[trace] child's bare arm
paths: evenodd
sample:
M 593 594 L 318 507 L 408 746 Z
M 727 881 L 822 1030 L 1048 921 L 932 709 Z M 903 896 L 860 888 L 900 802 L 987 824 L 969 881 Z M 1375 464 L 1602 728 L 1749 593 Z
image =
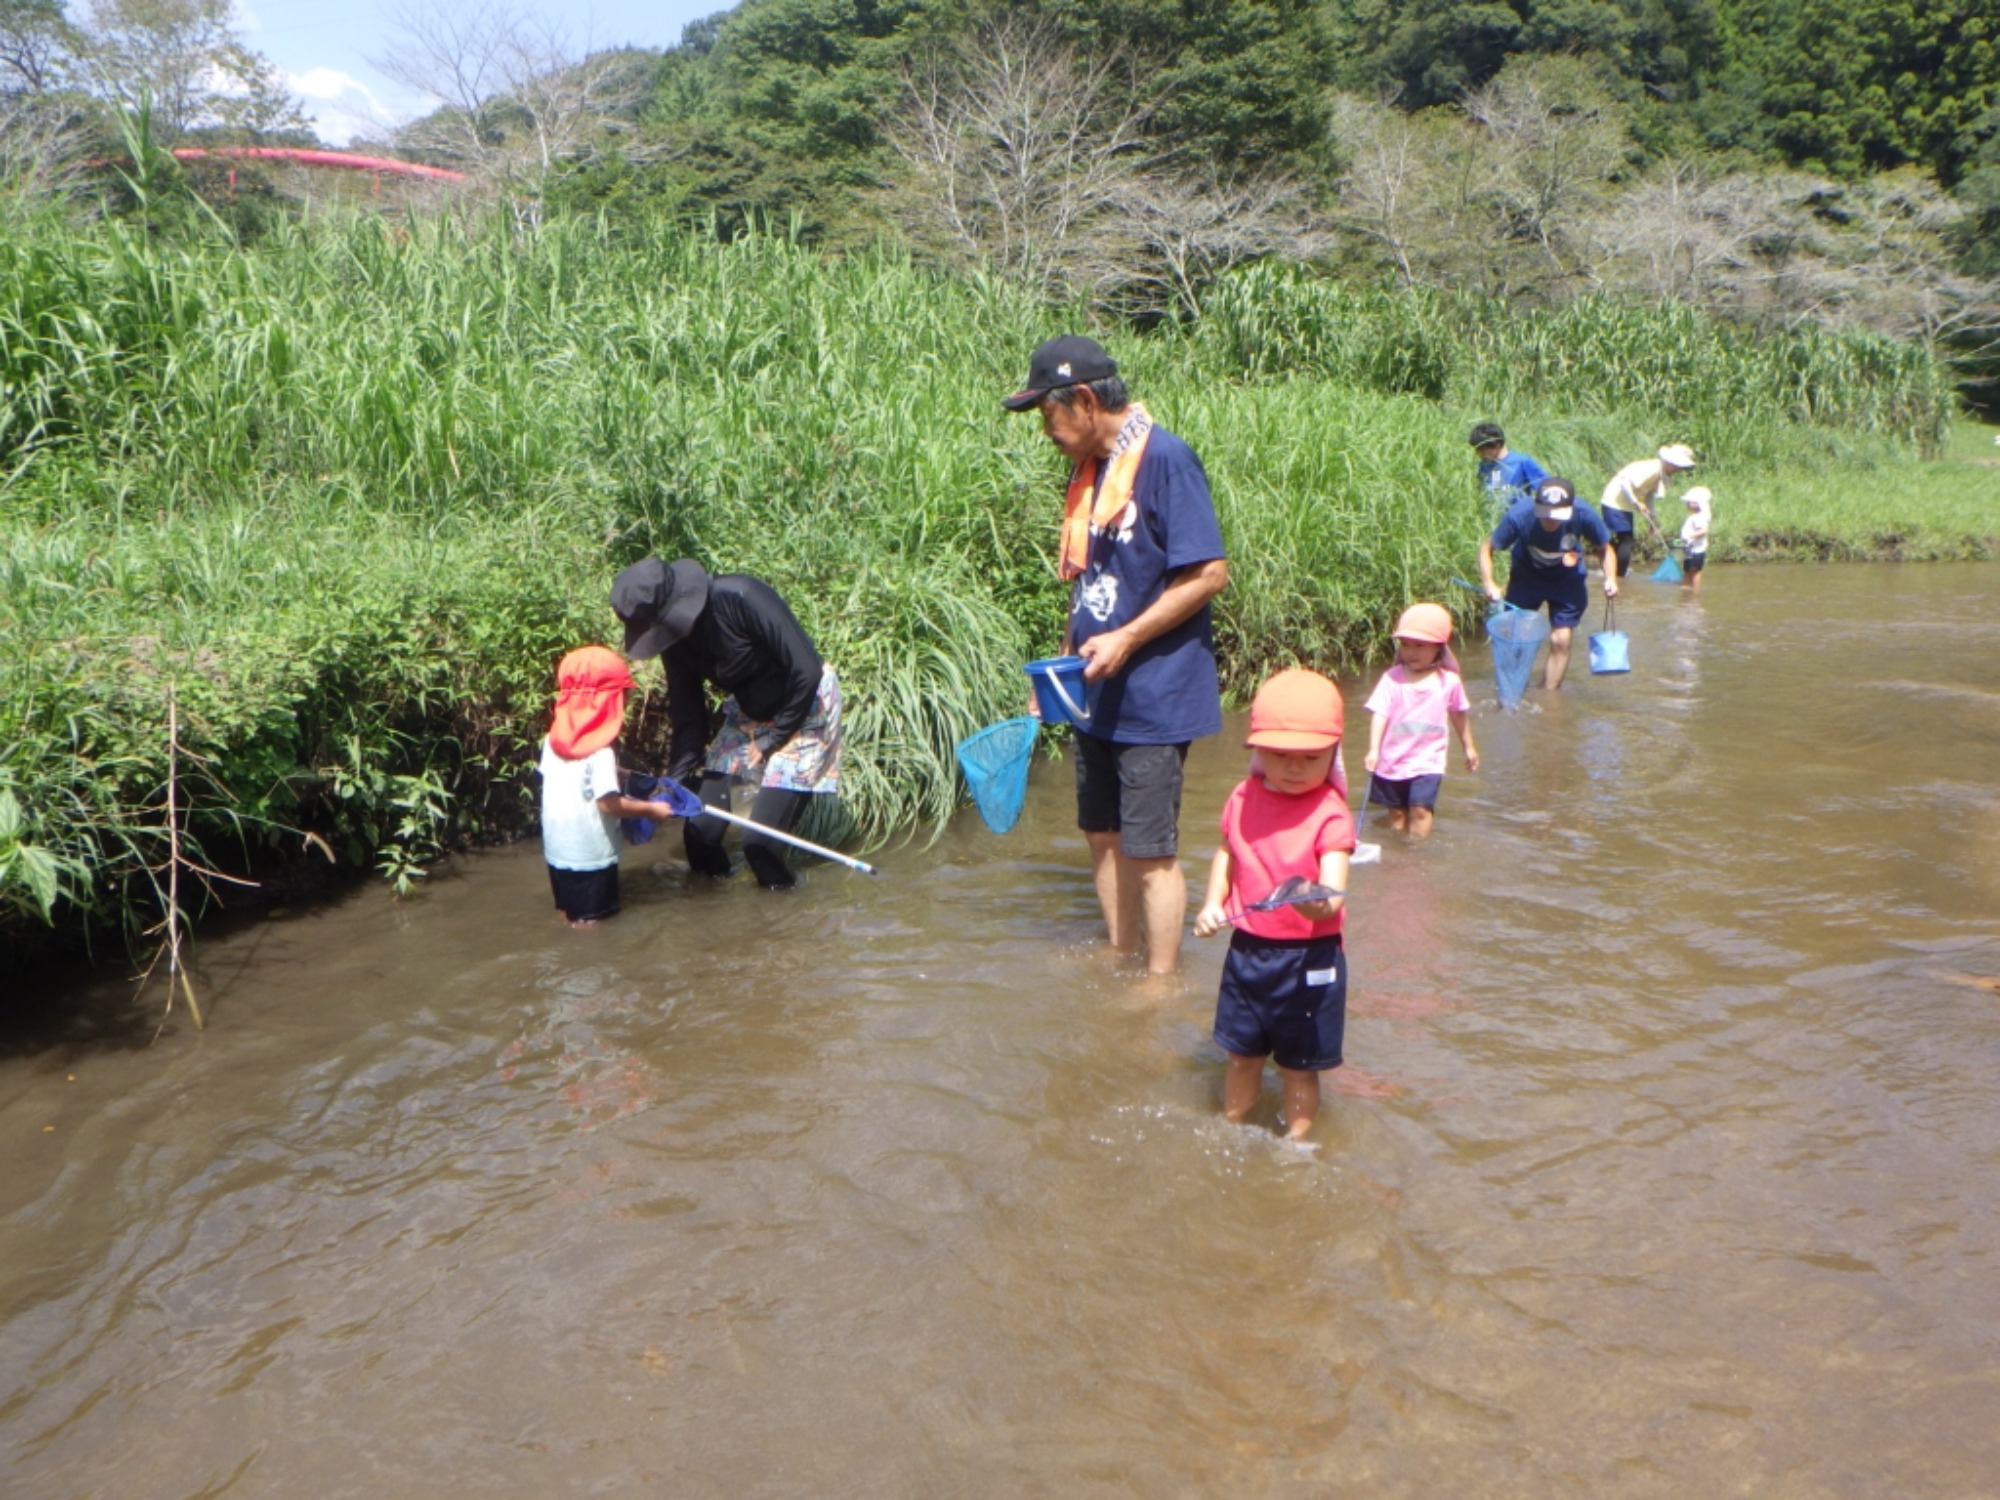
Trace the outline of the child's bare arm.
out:
M 646 817 L 665 822 L 677 816 L 668 802 L 635 799 L 613 791 L 597 800 L 598 809 L 607 815 L 621 819 Z
M 1375 771 L 1379 757 L 1380 748 L 1385 734 L 1387 719 L 1386 714 L 1376 713 L 1371 716 L 1371 722 L 1369 746 L 1364 762 L 1365 769 L 1371 773 Z
M 1230 889 L 1232 866 L 1228 850 L 1226 846 L 1218 849 L 1212 863 L 1209 879 L 1202 906 L 1196 917 L 1194 931 L 1197 937 L 1207 937 L 1220 930 L 1227 922 L 1225 902 Z
M 1337 891 L 1344 892 L 1347 886 L 1349 867 L 1349 856 L 1346 852 L 1330 851 L 1321 856 L 1318 882 Z M 1295 909 L 1305 918 L 1314 922 L 1328 920 L 1344 906 L 1344 896 L 1335 896 L 1322 901 L 1299 904 Z
M 1448 718 L 1461 743 L 1468 772 L 1477 772 L 1479 765 L 1479 755 L 1471 733 L 1469 713 L 1460 711 L 1448 711 Z

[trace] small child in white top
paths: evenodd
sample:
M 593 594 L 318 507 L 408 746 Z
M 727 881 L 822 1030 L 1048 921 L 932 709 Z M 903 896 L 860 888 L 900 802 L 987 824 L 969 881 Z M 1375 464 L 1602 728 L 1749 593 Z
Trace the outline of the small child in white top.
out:
M 541 748 L 541 825 L 544 855 L 556 904 L 573 927 L 588 927 L 619 912 L 617 820 L 628 817 L 671 818 L 675 814 L 668 802 L 633 799 L 622 794 L 613 746 L 623 727 L 626 692 L 635 685 L 624 660 L 607 647 L 589 645 L 566 654 L 558 668 L 558 689 L 550 731 Z
M 1688 513 L 1679 534 L 1685 547 L 1682 585 L 1695 593 L 1699 592 L 1709 543 L 1712 499 L 1711 491 L 1705 485 L 1689 488 L 1685 496 Z
M 1449 649 L 1452 625 L 1448 611 L 1436 603 L 1420 602 L 1406 608 L 1393 631 L 1398 661 L 1382 677 L 1365 705 L 1373 717 L 1365 764 L 1371 775 L 1367 802 L 1389 809 L 1391 826 L 1418 840 L 1431 833 L 1436 800 L 1446 768 L 1451 732 L 1460 739 L 1468 772 L 1478 770 L 1479 758 L 1470 727 L 1469 703 L 1457 665 Z

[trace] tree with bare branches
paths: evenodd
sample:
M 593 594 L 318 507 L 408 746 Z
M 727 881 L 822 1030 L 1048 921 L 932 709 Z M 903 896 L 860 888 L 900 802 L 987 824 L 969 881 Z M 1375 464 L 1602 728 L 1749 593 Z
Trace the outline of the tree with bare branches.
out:
M 1230 266 L 1269 254 L 1310 257 L 1324 244 L 1304 187 L 1290 178 L 1244 172 L 1233 176 L 1188 160 L 1154 129 L 1164 99 L 1147 88 L 1144 59 L 1082 53 L 1065 41 L 1057 20 L 1024 10 L 1003 10 L 905 64 L 905 102 L 884 133 L 904 169 L 889 198 L 895 216 L 914 243 L 949 260 L 988 267 L 1053 300 L 1098 300 L 1142 315 L 1195 310 L 1202 287 Z
M 1053 19 L 1011 10 L 982 22 L 960 39 L 936 45 L 906 66 L 906 106 L 888 127 L 887 140 L 907 170 L 893 207 L 914 241 L 955 260 L 983 264 L 1054 299 L 1095 294 L 1126 275 L 1137 246 L 1121 211 L 1136 177 L 1157 163 L 1157 151 L 1145 135 L 1154 104 L 1143 96 L 1130 62 L 1082 57 L 1063 42 Z
M 608 135 L 624 129 L 643 98 L 645 79 L 623 52 L 593 52 L 550 17 L 480 0 L 470 5 L 422 4 L 393 16 L 394 50 L 369 60 L 381 73 L 428 99 L 432 112 L 402 127 L 397 142 L 439 161 L 513 187 L 536 185 L 582 161 Z

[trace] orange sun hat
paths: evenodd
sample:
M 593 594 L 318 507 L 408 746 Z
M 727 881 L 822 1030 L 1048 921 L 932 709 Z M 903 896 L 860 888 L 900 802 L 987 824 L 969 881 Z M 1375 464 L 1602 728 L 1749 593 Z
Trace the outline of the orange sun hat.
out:
M 1330 748 L 1339 743 L 1344 731 L 1344 708 L 1337 684 L 1322 675 L 1299 667 L 1277 672 L 1260 687 L 1252 703 L 1246 746 L 1282 751 L 1311 752 Z
M 1429 601 L 1410 604 L 1401 614 L 1392 633 L 1392 638 L 1448 645 L 1454 632 L 1450 613 L 1441 605 Z
M 594 645 L 576 649 L 565 656 L 558 667 L 558 687 L 549 741 L 556 754 L 566 760 L 580 760 L 614 743 L 623 727 L 625 693 L 636 685 L 623 658 L 609 648 Z

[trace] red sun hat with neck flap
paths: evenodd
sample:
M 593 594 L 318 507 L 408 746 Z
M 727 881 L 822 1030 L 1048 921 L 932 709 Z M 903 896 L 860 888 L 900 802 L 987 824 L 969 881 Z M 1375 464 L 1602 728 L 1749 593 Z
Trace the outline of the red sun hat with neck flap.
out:
M 558 669 L 558 689 L 548 742 L 557 755 L 567 760 L 580 760 L 614 743 L 623 727 L 625 693 L 636 685 L 622 656 L 608 648 L 594 645 L 573 650 L 562 659 Z
M 1262 685 L 1252 702 L 1249 731 L 1244 743 L 1255 748 L 1309 753 L 1337 746 L 1344 732 L 1344 709 L 1338 687 L 1330 679 L 1306 669 L 1292 668 L 1276 673 Z

